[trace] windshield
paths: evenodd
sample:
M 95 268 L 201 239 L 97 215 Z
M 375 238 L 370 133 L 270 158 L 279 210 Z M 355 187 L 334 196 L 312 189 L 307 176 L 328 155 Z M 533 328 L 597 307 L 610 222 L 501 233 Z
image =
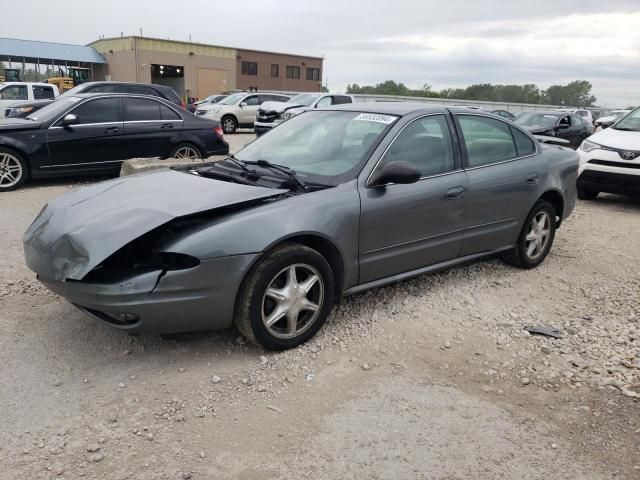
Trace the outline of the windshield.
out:
M 318 94 L 302 94 L 298 95 L 286 102 L 287 104 L 294 105 L 307 106 L 305 107 L 311 106 L 316 99 L 321 95 Z
M 612 111 L 614 112 L 610 112 L 609 117 L 614 117 L 612 118 L 616 119 L 620 118 L 630 112 L 628 111 Z
M 335 186 L 355 177 L 362 165 L 370 148 L 397 119 L 396 116 L 344 111 L 311 111 L 294 117 L 248 145 L 234 156 L 241 160 L 252 162 L 263 160 L 293 169 L 306 182 Z
M 530 127 L 554 127 L 559 117 L 555 115 L 536 113 L 523 113 L 514 120 L 515 123 L 523 126 Z
M 237 93 L 229 96 L 217 103 L 220 105 L 234 105 L 236 104 L 246 96 L 246 93 Z
M 619 120 L 612 128 L 619 130 L 623 130 L 640 131 L 640 108 L 637 108 Z
M 81 97 L 69 96 L 70 97 L 62 98 L 58 97 L 55 101 L 48 105 L 25 117 L 29 119 L 40 122 L 47 122 L 55 119 L 74 104 L 83 99 Z

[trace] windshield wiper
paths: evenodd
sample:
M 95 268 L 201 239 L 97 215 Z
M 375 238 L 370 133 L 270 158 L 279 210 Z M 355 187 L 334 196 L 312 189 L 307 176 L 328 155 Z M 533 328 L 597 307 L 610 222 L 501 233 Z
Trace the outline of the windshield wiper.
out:
M 246 166 L 246 162 L 243 161 L 239 159 L 232 154 L 230 154 L 227 158 L 223 159 L 230 161 L 240 168 L 245 172 L 255 174 L 255 171 L 250 169 Z
M 261 160 L 254 161 L 247 161 L 244 163 L 250 164 L 254 164 L 263 167 L 271 169 L 272 171 L 276 171 L 280 172 L 296 182 L 303 190 L 307 190 L 308 188 L 305 182 L 298 176 L 296 172 L 288 167 L 282 165 L 274 164 L 266 160 Z

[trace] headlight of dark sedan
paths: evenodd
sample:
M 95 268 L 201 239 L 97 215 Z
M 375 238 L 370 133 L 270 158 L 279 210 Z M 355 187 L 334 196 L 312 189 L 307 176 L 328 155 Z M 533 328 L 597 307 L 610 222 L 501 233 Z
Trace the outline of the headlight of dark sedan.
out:
M 33 106 L 26 106 L 24 107 L 14 107 L 9 109 L 9 114 L 6 116 L 11 117 L 15 117 L 29 114 L 31 112 L 35 109 L 34 108 Z

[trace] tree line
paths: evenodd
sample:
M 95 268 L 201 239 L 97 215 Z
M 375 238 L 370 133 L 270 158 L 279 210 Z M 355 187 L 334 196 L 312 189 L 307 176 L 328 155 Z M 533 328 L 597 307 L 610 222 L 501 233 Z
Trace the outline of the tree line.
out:
M 565 85 L 553 85 L 543 91 L 536 84 L 514 85 L 475 84 L 464 88 L 450 88 L 437 91 L 433 90 L 430 85 L 426 84 L 420 89 L 410 89 L 404 84 L 388 80 L 373 86 L 361 86 L 355 83 L 347 86 L 347 93 L 378 95 L 391 95 L 468 100 L 517 103 L 561 105 L 583 107 L 594 106 L 597 100 L 591 93 L 592 86 L 590 82 L 583 80 L 577 80 Z

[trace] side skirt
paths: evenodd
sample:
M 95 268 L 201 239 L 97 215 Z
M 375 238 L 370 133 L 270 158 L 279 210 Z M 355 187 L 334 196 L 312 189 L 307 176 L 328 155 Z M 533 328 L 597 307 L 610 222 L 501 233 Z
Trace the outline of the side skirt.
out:
M 475 260 L 484 257 L 496 254 L 514 248 L 512 245 L 494 250 L 470 255 L 427 266 L 414 270 L 375 280 L 367 283 L 354 286 L 349 288 L 342 293 L 343 296 L 346 296 L 363 292 L 367 290 L 402 281 L 425 274 L 432 273 Z

